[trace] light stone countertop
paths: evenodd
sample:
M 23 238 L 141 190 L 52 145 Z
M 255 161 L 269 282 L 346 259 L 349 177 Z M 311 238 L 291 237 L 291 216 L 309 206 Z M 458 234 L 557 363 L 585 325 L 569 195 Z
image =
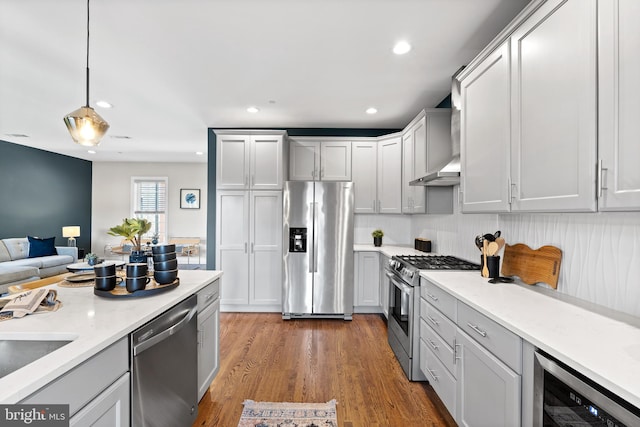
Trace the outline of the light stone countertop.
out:
M 412 247 L 408 246 L 384 245 L 377 247 L 372 244 L 355 244 L 354 247 L 354 252 L 371 252 L 373 251 L 381 253 L 389 257 L 403 255 L 438 255 L 435 253 L 428 253 L 416 250 Z
M 538 291 L 527 285 L 501 284 L 491 284 L 477 272 L 438 272 L 428 271 L 421 275 L 465 303 L 523 338 L 634 405 L 640 408 L 640 319 L 605 309 L 599 310 L 595 305 L 566 302 L 561 295 L 553 296 L 555 291 Z
M 99 297 L 93 294 L 93 287 L 68 288 L 51 285 L 46 287 L 56 289 L 62 306 L 55 312 L 28 315 L 23 318 L 0 322 L 0 340 L 11 339 L 35 339 L 73 340 L 72 342 L 18 370 L 0 379 L 0 404 L 10 404 L 18 402 L 127 335 L 165 311 L 198 291 L 222 276 L 221 271 L 193 270 L 181 270 L 179 274 L 180 286 L 165 292 L 146 297 L 115 299 Z

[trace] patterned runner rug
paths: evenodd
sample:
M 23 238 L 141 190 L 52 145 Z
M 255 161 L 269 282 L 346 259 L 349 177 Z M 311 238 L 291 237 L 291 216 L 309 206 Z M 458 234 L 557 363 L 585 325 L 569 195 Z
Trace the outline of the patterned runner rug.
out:
M 256 402 L 252 400 L 245 400 L 242 415 L 238 427 L 337 427 L 336 403 L 335 399 L 325 403 L 286 403 L 264 402 Z

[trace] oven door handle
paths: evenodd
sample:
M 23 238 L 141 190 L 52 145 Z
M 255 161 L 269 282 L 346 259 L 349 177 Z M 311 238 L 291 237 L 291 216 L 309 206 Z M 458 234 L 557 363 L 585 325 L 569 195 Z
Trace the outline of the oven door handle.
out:
M 398 280 L 395 275 L 389 272 L 385 272 L 386 275 L 393 284 L 393 285 L 397 287 L 404 292 L 410 295 L 413 290 L 412 287 L 402 282 L 398 281 Z

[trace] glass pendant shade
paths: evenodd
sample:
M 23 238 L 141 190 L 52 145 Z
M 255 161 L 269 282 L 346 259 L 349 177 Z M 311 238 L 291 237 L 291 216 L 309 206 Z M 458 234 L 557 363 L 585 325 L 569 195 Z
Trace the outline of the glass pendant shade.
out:
M 102 138 L 109 128 L 109 124 L 92 108 L 88 106 L 84 106 L 64 116 L 64 121 L 74 141 L 79 144 L 85 146 L 95 146 L 99 145 Z

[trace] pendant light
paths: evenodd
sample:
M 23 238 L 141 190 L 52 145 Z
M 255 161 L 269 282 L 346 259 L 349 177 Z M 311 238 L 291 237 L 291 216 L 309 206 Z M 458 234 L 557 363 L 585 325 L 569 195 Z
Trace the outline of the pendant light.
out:
M 80 145 L 89 146 L 97 146 L 109 128 L 109 124 L 92 108 L 89 105 L 89 10 L 89 0 L 87 0 L 87 37 L 86 60 L 86 105 L 70 113 L 64 117 L 64 121 L 74 141 Z

